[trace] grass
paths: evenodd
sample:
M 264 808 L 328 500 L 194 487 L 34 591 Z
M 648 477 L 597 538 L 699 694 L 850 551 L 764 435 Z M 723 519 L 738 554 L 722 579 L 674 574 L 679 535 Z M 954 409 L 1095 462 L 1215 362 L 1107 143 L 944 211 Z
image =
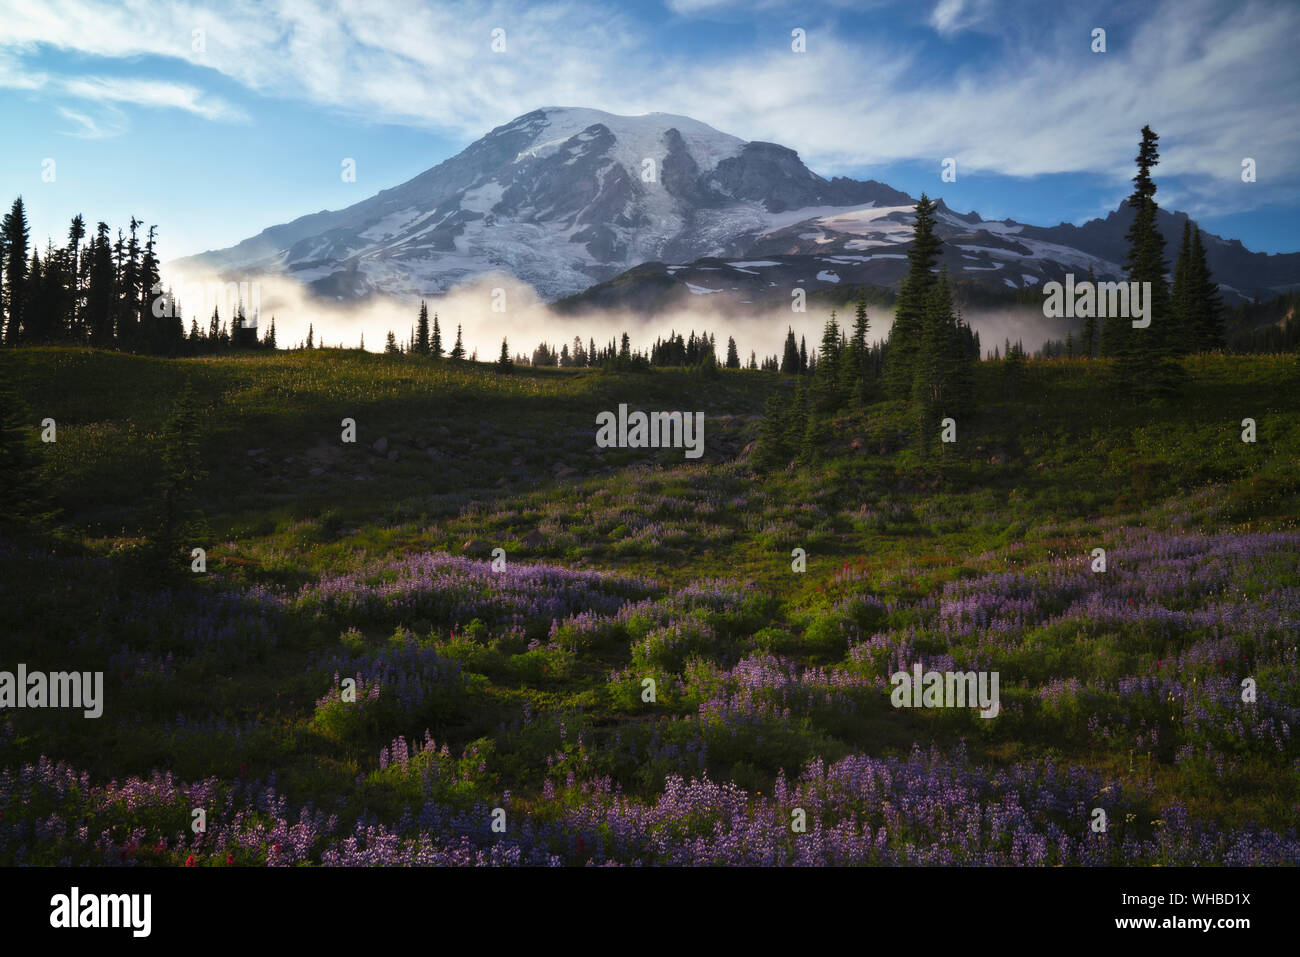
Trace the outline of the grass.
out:
M 5 585 L 3 669 L 18 661 L 105 670 L 111 709 L 96 723 L 55 712 L 7 712 L 0 767 L 57 756 L 100 781 L 168 769 L 184 780 L 274 779 L 291 801 L 341 807 L 344 819 L 394 821 L 429 799 L 459 810 L 510 800 L 555 815 L 547 789 L 607 776 L 638 799 L 652 800 L 670 775 L 702 771 L 761 795 L 809 762 L 965 744 L 973 761 L 994 768 L 1049 756 L 1128 783 L 1148 817 L 1175 799 L 1218 826 L 1292 827 L 1300 786 L 1291 739 L 1277 751 L 1151 697 L 1127 698 L 1114 689 L 1124 676 L 1162 676 L 1166 662 L 1217 641 L 1209 633 L 1072 617 L 1051 593 L 1010 639 L 945 632 L 936 599 L 968 583 L 1012 572 L 1047 583 L 1099 545 L 1123 554 L 1148 528 L 1176 538 L 1295 531 L 1300 487 L 1300 364 L 1295 356 L 1199 356 L 1184 360 L 1190 383 L 1176 401 L 1135 409 L 1110 391 L 1103 361 L 1028 361 L 1012 391 L 1002 362 L 977 368 L 978 414 L 958 419 L 958 442 L 937 457 L 918 454 L 902 406 L 883 402 L 837 417 L 830 460 L 756 476 L 744 458 L 768 393 L 789 384 L 773 373 L 660 370 L 640 376 L 523 368 L 503 377 L 489 367 L 333 350 L 176 361 L 51 347 L 0 352 L 0 373 L 13 381 L 36 417 L 57 420 L 58 442 L 45 446 L 45 480 L 61 516 L 52 541 L 0 550 Z M 639 577 L 647 611 L 603 618 L 593 631 L 527 616 L 528 597 L 491 592 L 482 617 L 391 603 L 353 613 L 296 598 L 266 605 L 257 594 L 297 595 L 333 575 L 400 585 L 394 562 L 436 551 L 460 556 L 470 540 L 504 548 L 511 566 L 537 564 Z M 162 593 L 124 558 L 140 538 L 159 472 L 158 430 L 187 379 L 205 405 L 203 508 L 212 531 L 206 578 Z M 895 711 L 880 686 L 893 654 L 950 657 L 958 667 L 998 667 L 1006 676 L 1003 715 L 991 723 L 965 712 Z M 623 402 L 645 409 L 705 410 L 706 458 L 594 447 L 595 414 Z M 339 661 L 366 668 L 399 651 L 434 669 L 455 662 L 462 685 L 428 677 L 413 702 L 354 713 L 328 702 Z M 731 668 L 760 654 L 843 677 L 846 690 L 818 704 L 763 685 L 743 725 L 708 717 L 708 702 L 743 693 Z M 1279 707 L 1300 707 L 1293 636 L 1229 634 Z M 1298 586 L 1295 563 L 1269 552 L 1232 567 L 1242 605 Z M 421 772 L 380 766 L 379 753 L 399 734 L 414 742 L 428 729 L 452 750 Z M 1172 591 L 1158 598 L 1171 613 L 1220 598 Z M 1212 678 L 1190 659 L 1179 664 L 1181 682 Z M 640 697 L 644 677 L 654 676 L 660 697 L 652 709 Z M 605 581 L 590 600 L 629 601 Z M 1044 687 L 1071 678 L 1081 686 L 1043 699 Z M 357 443 L 340 442 L 343 418 L 356 419 Z M 792 549 L 807 550 L 807 573 L 791 572 Z M 1240 441 L 1244 417 L 1256 420 L 1258 442 Z M 1228 560 L 1206 553 L 1201 575 Z M 730 596 L 710 605 L 711 582 Z

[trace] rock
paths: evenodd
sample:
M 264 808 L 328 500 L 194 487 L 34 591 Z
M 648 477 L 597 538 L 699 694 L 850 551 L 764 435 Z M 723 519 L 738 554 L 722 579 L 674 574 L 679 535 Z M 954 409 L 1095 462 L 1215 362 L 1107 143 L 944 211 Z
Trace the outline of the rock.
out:
M 462 547 L 462 551 L 468 555 L 477 557 L 489 554 L 491 550 L 491 546 L 483 540 L 474 538 L 466 541 Z
M 556 471 L 554 476 L 558 481 L 579 474 L 577 468 L 563 467 Z
M 508 481 L 505 476 L 501 476 L 497 481 L 495 485 L 499 487 L 503 487 L 507 485 Z
M 547 539 L 539 530 L 534 529 L 521 538 L 521 543 L 530 548 L 535 548 L 545 543 Z
M 384 455 L 388 452 L 389 446 L 389 440 L 385 437 L 381 437 L 373 443 L 372 447 L 377 454 Z
M 325 474 L 326 470 L 322 467 L 317 467 L 313 468 L 309 471 L 309 475 L 314 476 L 319 476 Z
M 387 457 L 388 461 L 393 462 L 397 462 L 399 457 L 399 453 L 397 449 L 392 449 L 387 453 Z

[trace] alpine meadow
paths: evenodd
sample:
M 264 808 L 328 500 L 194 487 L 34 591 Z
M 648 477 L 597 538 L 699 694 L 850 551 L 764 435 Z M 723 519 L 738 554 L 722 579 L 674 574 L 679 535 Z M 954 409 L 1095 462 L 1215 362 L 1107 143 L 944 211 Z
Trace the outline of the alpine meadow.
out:
M 377 869 L 421 867 L 891 867 L 853 885 L 920 921 L 933 911 L 906 876 L 921 869 L 994 921 L 1027 906 L 1069 933 L 1152 927 L 1260 929 L 1269 923 L 1248 894 L 1269 870 L 1300 865 L 1300 180 L 1294 4 L 939 2 L 864 5 L 706 2 L 102 4 L 0 2 L 0 188 L 7 194 L 0 231 L 0 865 L 35 875 L 35 910 L 14 904 L 5 920 L 42 929 L 100 927 L 103 939 L 194 934 L 190 903 L 294 895 L 291 910 L 346 909 L 356 886 L 162 880 L 163 869 L 371 868 L 378 910 L 409 884 Z M 652 901 L 677 886 L 670 880 L 580 891 Z M 112 912 L 107 893 L 148 891 Z M 501 883 L 453 893 L 515 896 Z M 269 939 L 306 942 L 292 922 Z

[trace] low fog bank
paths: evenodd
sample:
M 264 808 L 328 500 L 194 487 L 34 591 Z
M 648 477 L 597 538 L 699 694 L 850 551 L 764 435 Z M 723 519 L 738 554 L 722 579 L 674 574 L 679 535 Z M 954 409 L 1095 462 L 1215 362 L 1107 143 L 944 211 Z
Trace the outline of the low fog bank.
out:
M 599 349 L 629 333 L 633 349 L 647 352 L 657 338 L 704 331 L 714 334 L 719 361 L 725 361 L 727 337 L 735 337 L 742 365 L 747 365 L 752 350 L 760 363 L 765 356 L 782 354 L 787 328 L 806 340 L 809 352 L 818 348 L 830 309 L 813 303 L 801 314 L 779 303 L 739 307 L 705 298 L 649 317 L 631 310 L 610 310 L 568 316 L 554 311 L 526 284 L 507 276 L 488 274 L 427 300 L 430 313 L 438 316 L 444 349 L 451 351 L 459 324 L 467 356 L 476 352 L 480 361 L 496 360 L 504 336 L 512 353 L 530 357 L 540 342 L 558 349 L 580 336 L 585 349 L 593 338 Z M 259 336 L 264 336 L 274 317 L 279 348 L 294 348 L 305 341 L 310 328 L 315 346 L 358 348 L 363 341 L 367 351 L 382 352 L 390 329 L 400 345 L 408 341 L 417 323 L 418 301 L 375 295 L 363 300 L 333 303 L 312 294 L 298 281 L 278 275 L 256 275 L 231 282 L 212 276 L 164 271 L 164 278 L 180 301 L 186 333 L 193 319 L 206 332 L 214 307 L 226 323 L 241 304 L 250 323 L 257 317 Z M 1069 330 L 1078 335 L 1078 322 L 1047 318 L 1031 307 L 968 311 L 964 317 L 979 334 L 986 354 L 1010 339 L 1033 352 L 1049 339 L 1063 339 Z M 892 325 L 892 308 L 871 306 L 869 340 L 883 341 Z M 852 303 L 836 311 L 841 328 L 851 334 L 854 312 Z

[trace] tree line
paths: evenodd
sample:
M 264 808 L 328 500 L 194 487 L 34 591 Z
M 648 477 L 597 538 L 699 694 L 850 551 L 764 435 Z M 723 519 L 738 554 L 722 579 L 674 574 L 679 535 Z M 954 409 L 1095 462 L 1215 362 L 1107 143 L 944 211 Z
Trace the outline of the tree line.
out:
M 131 217 L 126 231 L 118 229 L 115 238 L 102 220 L 90 236 L 80 213 L 70 221 L 66 244 L 58 248 L 48 239 L 43 253 L 30 247 L 30 233 L 22 196 L 16 198 L 0 224 L 0 341 L 6 346 L 70 343 L 155 355 L 183 355 L 239 349 L 275 348 L 274 318 L 264 338 L 258 336 L 257 317 L 246 317 L 243 304 L 237 302 L 227 323 L 216 308 L 206 328 L 192 318 L 188 333 L 183 326 L 182 307 L 170 290 L 162 290 L 156 246 L 157 227 Z

